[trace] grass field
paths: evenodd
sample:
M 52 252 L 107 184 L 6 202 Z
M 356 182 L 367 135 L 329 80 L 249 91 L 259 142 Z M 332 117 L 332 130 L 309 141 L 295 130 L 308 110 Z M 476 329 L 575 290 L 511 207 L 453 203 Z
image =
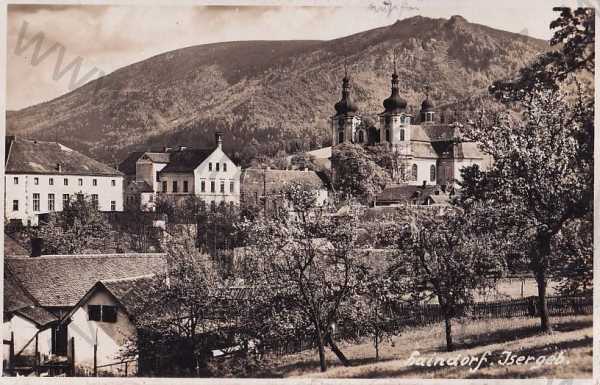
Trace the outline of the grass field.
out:
M 409 330 L 387 342 L 380 345 L 380 361 L 375 361 L 375 351 L 371 341 L 355 344 L 343 343 L 340 348 L 353 363 L 351 367 L 343 367 L 331 352 L 327 351 L 328 370 L 325 374 L 319 371 L 318 354 L 314 351 L 307 351 L 297 354 L 274 358 L 271 369 L 263 375 L 273 377 L 383 378 L 392 377 L 427 378 L 529 378 L 544 377 L 567 378 L 592 378 L 592 316 L 557 317 L 553 318 L 555 332 L 551 334 L 538 334 L 538 318 L 520 318 L 457 322 L 453 325 L 455 337 L 456 351 L 449 353 L 445 351 L 445 340 L 442 325 L 438 324 Z M 490 352 L 487 363 L 483 362 L 479 370 L 471 371 L 469 366 L 441 366 L 430 367 L 414 365 L 406 365 L 407 360 L 416 349 L 425 357 L 480 356 L 486 352 Z M 533 362 L 526 364 L 505 366 L 499 365 L 497 361 L 504 361 L 503 351 L 510 351 L 518 355 L 538 357 L 542 355 L 549 356 L 564 350 L 563 364 L 555 365 L 537 365 Z

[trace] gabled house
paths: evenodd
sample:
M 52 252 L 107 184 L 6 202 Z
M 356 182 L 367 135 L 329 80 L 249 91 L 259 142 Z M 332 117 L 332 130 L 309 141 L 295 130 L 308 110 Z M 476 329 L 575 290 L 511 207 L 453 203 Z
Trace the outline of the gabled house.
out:
M 45 333 L 44 338 L 50 340 L 48 352 L 54 355 L 63 356 L 67 354 L 68 341 L 73 338 L 76 345 L 75 364 L 85 366 L 89 341 L 81 337 L 89 334 L 89 330 L 69 326 L 69 320 L 64 319 L 97 282 L 105 280 L 116 280 L 158 273 L 167 268 L 164 254 L 95 254 L 93 255 L 57 255 L 34 257 L 6 257 L 4 261 L 5 282 L 10 282 L 27 294 L 13 297 L 29 299 L 22 305 L 12 305 L 7 310 L 6 291 L 5 292 L 5 314 L 14 314 L 30 321 L 31 328 L 15 327 L 5 317 L 4 330 L 5 335 L 12 329 L 16 341 L 26 339 L 32 332 L 32 327 L 42 332 L 49 328 L 49 339 Z
M 240 198 L 240 176 L 241 170 L 223 150 L 223 133 L 215 133 L 216 144 L 214 148 L 208 149 L 200 149 L 181 146 L 174 148 L 166 148 L 161 152 L 153 151 L 132 153 L 119 165 L 119 169 L 127 175 L 128 183 L 126 190 L 126 201 L 140 207 L 141 210 L 154 211 L 156 199 L 162 197 L 178 203 L 190 196 L 195 196 L 211 207 L 221 204 L 239 204 Z

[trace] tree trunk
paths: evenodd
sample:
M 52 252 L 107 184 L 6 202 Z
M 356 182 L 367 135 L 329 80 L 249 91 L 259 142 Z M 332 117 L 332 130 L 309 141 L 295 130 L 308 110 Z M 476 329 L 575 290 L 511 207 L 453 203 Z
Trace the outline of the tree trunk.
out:
M 453 351 L 454 347 L 453 345 L 451 323 L 451 319 L 449 316 L 445 316 L 445 323 L 446 343 L 446 348 L 448 352 Z
M 338 358 L 342 363 L 345 366 L 351 366 L 350 362 L 340 349 L 337 346 L 333 340 L 330 334 L 327 334 L 326 339 L 326 341 L 329 345 L 333 353 L 335 353 Z
M 546 295 L 547 285 L 547 281 L 544 270 L 536 272 L 536 280 L 538 288 L 538 304 L 540 319 L 540 323 L 541 331 L 547 333 L 552 333 L 552 327 L 549 316 L 548 311 Z
M 316 329 L 318 348 L 320 367 L 321 372 L 326 372 L 327 368 L 327 366 L 325 356 L 324 345 L 325 345 L 323 336 L 319 327 L 316 328 Z
M 375 334 L 375 341 L 376 361 L 379 361 L 379 336 L 377 332 Z

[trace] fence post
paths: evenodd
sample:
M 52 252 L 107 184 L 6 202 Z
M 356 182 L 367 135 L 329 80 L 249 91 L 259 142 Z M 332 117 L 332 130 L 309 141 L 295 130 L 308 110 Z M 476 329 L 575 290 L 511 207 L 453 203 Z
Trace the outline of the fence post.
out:
M 39 348 L 38 341 L 39 333 L 36 333 L 35 340 L 35 347 L 34 366 L 34 373 L 35 371 L 36 375 L 39 375 L 39 366 L 40 362 L 39 357 Z
M 75 376 L 75 348 L 74 337 L 71 337 L 70 341 L 70 349 L 71 353 L 70 360 L 70 366 L 71 376 Z
M 11 374 L 14 374 L 14 370 L 15 364 L 14 359 L 15 361 L 14 341 L 14 333 L 15 332 L 11 331 L 11 336 L 9 348 L 9 369 L 11 372 Z
M 93 349 L 94 356 L 93 357 L 93 376 L 96 377 L 97 377 L 97 344 L 94 344 Z

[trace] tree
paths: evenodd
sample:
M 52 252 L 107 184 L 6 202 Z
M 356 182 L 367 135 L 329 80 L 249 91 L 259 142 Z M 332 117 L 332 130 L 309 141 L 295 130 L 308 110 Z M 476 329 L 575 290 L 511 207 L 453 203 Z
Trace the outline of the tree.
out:
M 133 308 L 128 310 L 138 331 L 137 337 L 129 345 L 130 349 L 123 355 L 137 355 L 144 360 L 159 356 L 174 368 L 178 366 L 184 373 L 199 374 L 198 369 L 204 365 L 210 348 L 204 337 L 208 334 L 215 332 L 215 325 L 211 318 L 216 306 L 214 290 L 223 286 L 209 256 L 197 251 L 195 234 L 187 231 L 181 231 L 176 233 L 166 234 L 162 246 L 167 258 L 167 268 L 165 272 L 159 272 L 143 287 L 143 295 L 138 295 Z
M 474 301 L 474 295 L 477 290 L 485 290 L 491 287 L 490 275 L 500 275 L 504 268 L 501 258 L 491 258 L 488 252 L 489 248 L 499 249 L 494 238 L 487 230 L 491 224 L 484 213 L 453 208 L 438 214 L 414 212 L 409 223 L 400 223 L 394 231 L 396 256 L 390 270 L 391 275 L 398 281 L 405 281 L 404 287 L 410 291 L 412 300 L 417 303 L 427 302 L 436 298 L 445 321 L 446 345 L 448 351 L 452 351 L 454 347 L 452 336 L 452 320 L 462 314 L 463 310 Z
M 391 180 L 390 176 L 386 170 L 380 166 L 373 160 L 371 156 L 362 146 L 353 144 L 343 143 L 333 148 L 331 161 L 334 172 L 333 184 L 337 191 L 344 193 L 357 198 L 365 202 L 381 191 Z
M 91 198 L 82 194 L 68 201 L 62 211 L 49 213 L 47 221 L 41 224 L 35 234 L 38 237 L 43 239 L 43 243 L 44 253 L 51 254 L 69 254 L 84 253 L 93 248 L 96 249 L 103 245 L 110 234 L 111 227 L 104 214 L 98 210 Z
M 356 217 L 351 215 L 342 218 L 330 215 L 316 208 L 317 192 L 306 185 L 291 184 L 285 192 L 293 210 L 281 209 L 271 217 L 260 217 L 254 222 L 244 221 L 239 226 L 240 231 L 246 234 L 244 238 L 250 241 L 246 248 L 247 282 L 254 286 L 270 288 L 263 293 L 267 297 L 257 298 L 251 322 L 261 322 L 253 330 L 260 334 L 262 342 L 284 340 L 300 335 L 312 335 L 318 347 L 321 370 L 326 372 L 325 347 L 329 347 L 345 365 L 351 365 L 334 340 L 337 329 L 343 339 L 348 333 L 342 325 L 356 318 L 353 310 L 358 301 L 358 289 L 367 276 L 366 271 L 355 245 L 357 222 Z
M 480 176 L 465 180 L 463 201 L 478 200 L 494 207 L 502 214 L 499 225 L 516 234 L 512 242 L 516 251 L 523 250 L 530 270 L 535 276 L 538 288 L 538 301 L 541 331 L 551 332 L 552 328 L 547 309 L 546 296 L 548 273 L 565 261 L 552 258 L 557 239 L 570 221 L 585 217 L 592 209 L 593 187 L 593 172 L 594 98 L 576 78 L 594 72 L 594 10 L 581 8 L 574 10 L 560 7 L 561 16 L 550 24 L 556 31 L 551 41 L 552 45 L 560 45 L 560 50 L 549 52 L 522 70 L 514 81 L 497 81 L 489 90 L 508 107 L 518 107 L 522 116 L 516 117 L 514 111 L 508 110 L 487 116 L 483 112 L 474 124 L 466 127 L 464 135 L 470 139 L 480 142 L 482 149 L 494 158 L 494 165 Z M 478 187 L 470 183 L 478 179 Z

